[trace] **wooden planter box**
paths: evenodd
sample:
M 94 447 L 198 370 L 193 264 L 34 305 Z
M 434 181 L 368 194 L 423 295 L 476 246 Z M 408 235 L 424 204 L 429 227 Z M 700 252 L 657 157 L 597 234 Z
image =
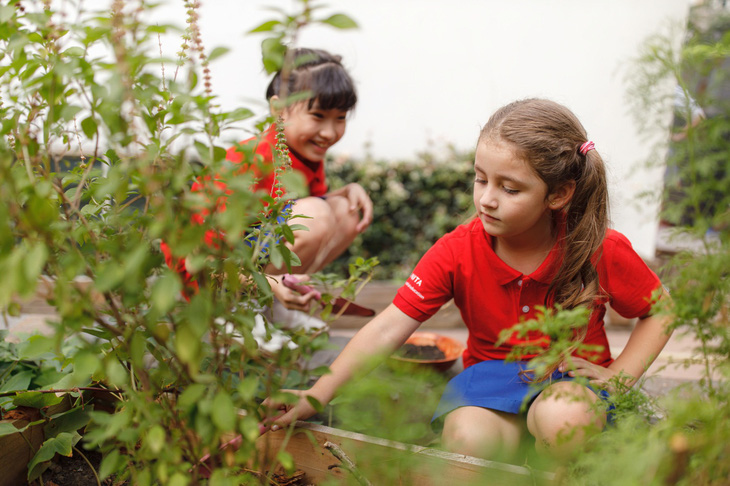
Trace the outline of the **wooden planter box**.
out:
M 479 484 L 497 484 L 506 486 L 552 484 L 555 474 L 502 463 L 386 440 L 315 424 L 300 422 L 287 440 L 287 430 L 266 433 L 257 441 L 257 448 L 264 457 L 271 461 L 282 445 L 292 456 L 297 468 L 305 473 L 307 480 L 317 484 L 327 479 L 346 480 L 351 484 L 357 484 L 357 480 L 337 456 L 342 453 L 354 463 L 363 467 L 357 469 L 371 484 L 409 484 L 421 486 L 456 484 L 462 485 Z M 396 477 L 368 477 L 368 471 L 387 466 L 388 474 Z
M 46 438 L 43 430 L 45 422 L 31 427 L 22 432 L 0 437 L 0 486 L 17 486 L 27 484 L 27 466 Z M 31 422 L 41 419 L 41 413 L 39 409 L 23 408 L 24 418 L 0 420 L 0 423 L 9 423 L 19 429 L 24 427 Z M 63 402 L 45 409 L 45 416 L 54 415 L 70 409 L 70 401 L 67 397 Z

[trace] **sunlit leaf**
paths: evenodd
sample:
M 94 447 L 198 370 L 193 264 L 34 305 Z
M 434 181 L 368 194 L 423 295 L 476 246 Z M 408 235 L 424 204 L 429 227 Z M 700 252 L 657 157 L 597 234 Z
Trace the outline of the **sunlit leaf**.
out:
M 215 47 L 208 56 L 208 60 L 212 62 L 214 60 L 218 58 L 223 56 L 229 52 L 230 52 L 230 48 L 224 47 Z
M 263 23 L 253 29 L 250 30 L 249 33 L 268 32 L 274 30 L 275 27 L 282 24 L 279 20 L 271 20 Z
M 234 404 L 229 394 L 222 390 L 215 397 L 213 401 L 212 416 L 213 423 L 221 430 L 229 431 L 231 430 L 235 430 L 236 422 L 236 412 Z
M 357 23 L 351 18 L 344 14 L 335 14 L 326 19 L 322 20 L 322 22 L 330 25 L 336 28 L 343 29 L 349 29 L 358 27 Z
M 63 396 L 59 396 L 54 393 L 44 393 L 37 391 L 30 391 L 28 392 L 19 394 L 13 398 L 13 404 L 16 406 L 21 406 L 41 409 L 50 406 L 63 402 Z

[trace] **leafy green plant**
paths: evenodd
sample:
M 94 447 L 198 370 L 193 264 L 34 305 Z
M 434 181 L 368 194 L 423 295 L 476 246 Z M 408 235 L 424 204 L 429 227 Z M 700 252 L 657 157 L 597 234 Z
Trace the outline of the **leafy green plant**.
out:
M 267 413 L 260 408 L 262 398 L 307 380 L 306 361 L 328 341 L 325 333 L 289 332 L 293 344 L 272 355 L 261 351 L 252 333 L 258 322 L 269 332 L 279 324 L 263 319 L 261 310 L 274 298 L 262 269 L 269 262 L 288 265 L 297 261 L 285 245 L 294 238 L 290 227 L 275 220 L 279 213 L 287 217 L 284 198 L 250 193 L 251 176 L 237 171 L 226 161 L 222 135 L 238 122 L 253 115 L 248 109 L 221 110 L 212 91 L 209 64 L 227 51 L 223 47 L 207 51 L 199 34 L 197 2 L 185 1 L 188 17 L 178 61 L 154 57 L 162 33 L 175 31 L 175 26 L 146 24 L 145 15 L 153 6 L 113 1 L 110 11 L 77 11 L 74 20 L 48 3 L 30 6 L 17 0 L 0 7 L 0 219 L 0 271 L 0 308 L 15 311 L 14 298 L 32 296 L 42 275 L 54 281 L 50 302 L 57 308 L 53 335 L 32 337 L 21 358 L 39 361 L 40 375 L 24 361 L 15 361 L 14 381 L 4 382 L 15 404 L 36 397 L 36 390 L 71 390 L 76 399 L 83 388 L 104 388 L 117 397 L 115 414 L 87 408 L 86 445 L 104 450 L 100 477 L 113 475 L 137 485 L 170 484 L 234 484 L 265 481 L 275 464 L 260 464 L 254 444 Z M 287 60 L 278 55 L 305 25 L 317 22 L 347 28 L 355 24 L 342 13 L 319 19 L 320 6 L 303 0 L 299 13 L 268 22 L 253 31 L 269 33 L 263 43 L 263 60 L 268 70 L 279 69 Z M 185 258 L 200 288 L 188 301 L 180 298 L 183 282 L 164 262 L 158 247 L 165 240 L 176 258 Z M 57 452 L 68 453 L 79 437 L 74 432 L 53 431 L 32 462 L 29 480 L 38 476 L 37 466 Z M 223 192 L 192 193 L 190 181 L 214 175 L 228 175 L 227 212 L 214 212 L 214 205 Z M 366 278 L 374 262 L 362 260 L 353 264 L 353 277 L 344 280 L 345 292 L 352 294 L 360 278 Z M 280 183 L 295 187 L 298 180 L 285 171 L 286 153 L 280 154 Z M 210 229 L 226 235 L 219 245 L 205 246 L 202 236 Z M 65 372 L 56 382 L 44 373 L 51 362 Z M 190 216 L 206 208 L 213 215 L 194 225 Z M 194 147 L 198 164 L 192 164 L 181 147 Z M 237 435 L 242 439 L 237 449 L 221 446 Z M 291 467 L 291 457 L 281 451 L 277 461 Z M 67 156 L 79 157 L 80 164 L 68 166 Z M 87 277 L 91 285 L 78 285 L 78 276 Z M 56 395 L 42 392 L 43 401 Z M 73 336 L 74 348 L 65 346 Z M 253 234 L 259 243 L 248 244 Z
M 728 386 L 730 355 L 730 290 L 727 270 L 730 266 L 729 190 L 730 186 L 730 101 L 724 94 L 730 84 L 726 67 L 730 61 L 730 36 L 727 31 L 730 20 L 726 12 L 699 5 L 693 10 L 688 28 L 688 39 L 680 51 L 674 51 L 668 38 L 657 38 L 647 42 L 646 53 L 638 62 L 633 93 L 638 112 L 649 114 L 666 101 L 654 87 L 667 82 L 680 85 L 686 100 L 695 99 L 705 110 L 706 117 L 694 126 L 686 121 L 691 119 L 689 102 L 681 103 L 674 130 L 683 136 L 673 138 L 666 163 L 676 171 L 668 176 L 663 194 L 663 221 L 675 224 L 674 235 L 680 241 L 692 240 L 696 242 L 693 250 L 681 250 L 669 259 L 663 270 L 665 284 L 671 292 L 672 302 L 658 312 L 670 312 L 674 316 L 673 331 L 695 337 L 698 344 L 687 364 L 702 364 L 702 374 L 699 381 L 678 388 L 656 400 L 663 414 L 659 421 L 646 421 L 641 413 L 625 414 L 615 425 L 593 439 L 589 449 L 578 458 L 567 477 L 567 484 L 727 484 L 730 477 L 728 440 L 730 436 L 730 390 Z

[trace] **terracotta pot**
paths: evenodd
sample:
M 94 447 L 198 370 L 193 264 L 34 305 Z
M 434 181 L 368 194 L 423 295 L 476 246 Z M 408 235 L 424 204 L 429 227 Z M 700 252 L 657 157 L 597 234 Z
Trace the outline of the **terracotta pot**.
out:
M 406 340 L 406 344 L 411 344 L 417 346 L 436 346 L 446 356 L 442 359 L 417 359 L 398 356 L 394 354 L 390 358 L 396 361 L 411 363 L 417 365 L 426 367 L 442 372 L 448 370 L 461 356 L 465 349 L 465 345 L 457 340 L 437 333 L 429 332 L 415 332 Z

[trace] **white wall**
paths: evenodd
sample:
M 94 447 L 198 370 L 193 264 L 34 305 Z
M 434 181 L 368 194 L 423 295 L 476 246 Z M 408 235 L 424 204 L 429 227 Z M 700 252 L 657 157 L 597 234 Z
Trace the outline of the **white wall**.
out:
M 649 171 L 640 166 L 649 155 L 649 144 L 638 132 L 627 105 L 625 76 L 629 65 L 646 37 L 686 21 L 690 0 L 366 0 L 332 0 L 322 14 L 345 12 L 360 24 L 359 30 L 344 31 L 322 26 L 308 27 L 302 32 L 299 45 L 324 48 L 342 55 L 358 85 L 360 101 L 342 140 L 331 152 L 359 156 L 368 142 L 375 157 L 406 158 L 432 144 L 438 149 L 448 142 L 464 150 L 474 147 L 480 127 L 496 108 L 515 99 L 535 96 L 551 98 L 568 106 L 579 116 L 610 168 L 613 226 L 627 235 L 642 256 L 652 257 L 656 236 L 656 206 L 636 202 L 635 195 L 660 183 L 661 169 Z M 263 9 L 270 4 L 291 10 L 298 6 L 295 1 L 235 0 L 204 0 L 200 11 L 203 40 L 209 50 L 221 44 L 233 48 L 232 53 L 212 63 L 214 90 L 225 108 L 244 106 L 266 111 L 263 94 L 268 81 L 260 65 L 260 35 L 242 35 L 274 14 Z M 170 2 L 156 13 L 167 22 L 185 24 L 182 2 Z M 165 46 L 165 54 L 173 57 L 178 45 Z M 243 136 L 230 133 L 232 140 Z

